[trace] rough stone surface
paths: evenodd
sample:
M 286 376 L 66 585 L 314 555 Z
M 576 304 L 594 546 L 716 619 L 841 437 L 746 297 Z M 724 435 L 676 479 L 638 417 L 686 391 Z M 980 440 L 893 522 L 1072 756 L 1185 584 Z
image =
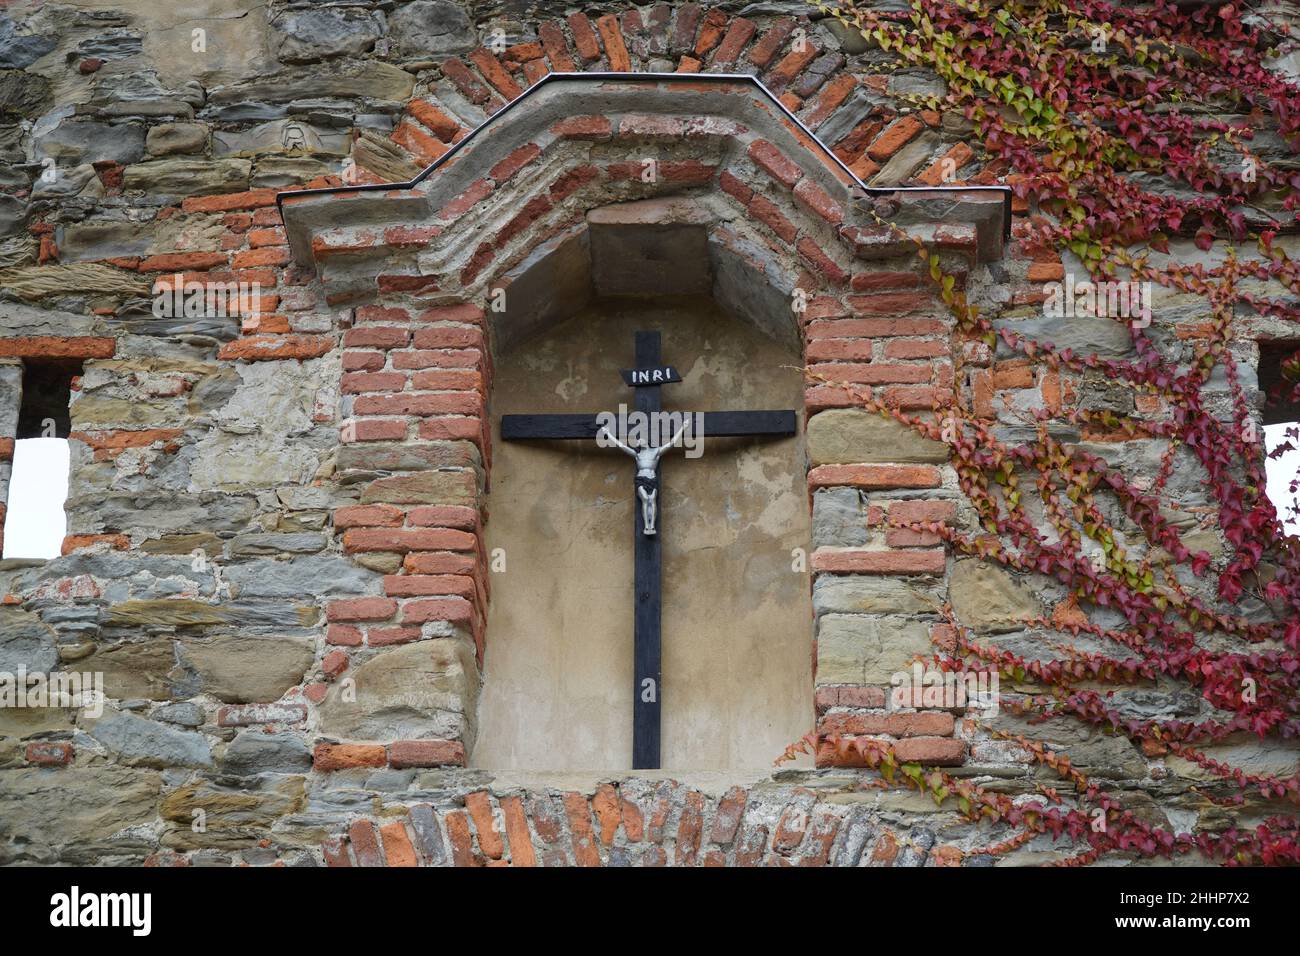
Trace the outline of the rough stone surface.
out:
M 950 599 L 955 615 L 966 626 L 976 630 L 996 633 L 1014 630 L 1022 627 L 1025 619 L 1042 616 L 1043 610 L 1041 603 L 1029 589 L 1015 580 L 1009 573 L 990 563 L 976 560 L 965 560 L 954 563 L 950 579 Z
M 807 436 L 809 456 L 814 464 L 873 462 L 944 462 L 949 458 L 946 444 L 926 438 L 904 424 L 878 414 L 860 409 L 831 409 L 814 416 L 809 422 Z

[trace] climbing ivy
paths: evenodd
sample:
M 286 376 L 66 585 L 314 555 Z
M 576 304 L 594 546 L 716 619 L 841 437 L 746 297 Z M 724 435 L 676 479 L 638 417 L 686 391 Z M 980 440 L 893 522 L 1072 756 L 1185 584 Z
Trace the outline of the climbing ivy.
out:
M 1231 348 L 1239 315 L 1252 313 L 1285 321 L 1299 320 L 1300 270 L 1276 240 L 1282 230 L 1294 231 L 1300 200 L 1300 166 L 1269 165 L 1249 149 L 1258 129 L 1267 129 L 1300 148 L 1300 89 L 1262 66 L 1286 32 L 1237 5 L 1178 7 L 1166 1 L 1123 7 L 1096 0 L 911 0 L 906 12 L 876 12 L 861 4 L 813 2 L 904 67 L 926 68 L 945 80 L 946 94 L 916 99 L 912 105 L 966 116 L 989 164 L 1034 212 L 1015 231 L 1024 250 L 1070 253 L 1095 280 L 1148 281 L 1203 301 L 1205 320 L 1188 358 L 1162 345 L 1154 327 L 1131 321 L 1133 358 L 1121 360 L 1074 352 L 1019 334 L 980 312 L 926 246 L 879 213 L 877 224 L 911 240 L 956 319 L 954 387 L 928 415 L 906 415 L 864 389 L 812 376 L 849 392 L 858 403 L 948 445 L 959 484 L 978 515 L 981 533 L 967 534 L 941 523 L 892 522 L 940 537 L 956 552 L 1052 580 L 1069 592 L 1052 617 L 1024 622 L 1047 642 L 1041 655 L 1026 657 L 975 637 L 945 608 L 957 650 L 935 653 L 929 663 L 947 671 L 995 671 L 1020 691 L 1002 696 L 1002 708 L 1041 726 L 1072 720 L 1127 738 L 1151 757 L 1175 755 L 1199 766 L 1211 780 L 1199 789 L 1206 801 L 1249 810 L 1254 825 L 1180 833 L 1148 821 L 1041 741 L 986 728 L 1059 776 L 1073 795 L 1040 785 L 1037 799 L 1015 799 L 940 770 L 899 762 L 887 740 L 811 734 L 786 754 L 815 749 L 866 764 L 892 784 L 915 787 L 973 819 L 999 823 L 1013 834 L 983 852 L 1006 852 L 1043 833 L 1064 841 L 1067 865 L 1084 865 L 1116 852 L 1168 857 L 1196 850 L 1226 864 L 1300 863 L 1300 778 L 1248 774 L 1207 755 L 1206 746 L 1250 737 L 1290 740 L 1300 727 L 1300 543 L 1285 534 L 1276 509 L 1265 495 L 1264 451 Z M 1009 442 L 971 408 L 960 362 L 966 345 L 1003 348 L 1061 375 L 1098 375 L 1158 400 L 1166 419 L 1048 406 L 1034 411 L 1032 441 Z M 1180 504 L 1167 490 L 1179 447 L 1192 454 L 1206 473 L 1226 557 L 1189 551 L 1170 519 Z M 1169 442 L 1157 475 L 1128 475 L 1055 436 L 1060 425 Z M 1201 720 L 1140 719 L 1122 711 L 1112 695 L 1128 685 L 1174 680 L 1200 693 L 1213 715 Z M 1270 400 L 1300 399 L 1299 353 L 1283 363 L 1284 384 Z M 1191 239 L 1211 265 L 1168 255 L 1174 239 Z M 1230 396 L 1226 409 L 1208 398 L 1205 387 L 1220 368 Z

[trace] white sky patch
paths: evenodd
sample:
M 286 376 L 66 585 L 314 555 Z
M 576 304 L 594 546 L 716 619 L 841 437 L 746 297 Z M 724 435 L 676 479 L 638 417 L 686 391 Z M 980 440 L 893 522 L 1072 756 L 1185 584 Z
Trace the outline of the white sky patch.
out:
M 64 504 L 68 491 L 70 457 L 69 442 L 64 438 L 31 438 L 16 441 L 5 520 L 3 558 L 49 559 L 59 556 L 66 531 Z
M 1275 459 L 1266 458 L 1266 494 L 1277 510 L 1279 518 L 1282 522 L 1286 533 L 1293 536 L 1300 535 L 1300 519 L 1291 513 L 1293 499 L 1300 498 L 1300 489 L 1293 495 L 1289 487 L 1291 481 L 1300 477 L 1300 435 L 1288 439 L 1286 432 L 1291 428 L 1300 432 L 1300 423 L 1280 423 L 1262 426 L 1266 451 L 1271 451 L 1288 440 L 1296 448 Z

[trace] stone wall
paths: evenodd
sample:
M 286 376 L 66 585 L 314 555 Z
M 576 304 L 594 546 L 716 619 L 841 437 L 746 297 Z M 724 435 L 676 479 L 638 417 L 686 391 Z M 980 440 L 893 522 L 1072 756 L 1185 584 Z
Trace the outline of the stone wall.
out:
M 902 410 L 925 410 L 956 381 L 995 428 L 1012 433 L 1032 409 L 1082 403 L 1134 410 L 1134 396 L 1003 357 L 959 337 L 907 244 L 874 224 L 877 210 L 917 234 L 977 300 L 1030 327 L 1036 286 L 1067 268 L 1003 241 L 1003 197 L 959 188 L 1000 182 L 1008 171 L 980 163 L 963 120 L 913 109 L 905 97 L 934 89 L 935 77 L 885 69 L 886 56 L 796 3 L 603 5 L 494 10 L 442 0 L 302 6 L 225 0 L 200 17 L 148 3 L 10 5 L 0 30 L 0 439 L 15 434 L 21 361 L 60 356 L 84 361 L 71 406 L 72 474 L 64 558 L 0 564 L 0 668 L 103 673 L 109 700 L 102 714 L 0 707 L 0 861 L 213 864 L 743 863 L 977 865 L 1006 833 L 977 828 L 926 798 L 858 786 L 860 774 L 823 752 L 819 768 L 756 779 L 565 776 L 464 768 L 474 745 L 491 584 L 482 537 L 490 512 L 493 362 L 601 293 L 698 292 L 801 352 L 815 374 L 854 383 Z M 1021 750 L 959 708 L 887 714 L 882 686 L 915 655 L 952 645 L 939 609 L 1025 653 L 1048 654 L 1024 617 L 1073 611 L 1063 595 L 945 550 L 936 536 L 885 527 L 890 516 L 978 527 L 941 447 L 860 409 L 846 391 L 810 381 L 805 396 L 816 693 L 806 704 L 809 729 L 894 739 L 899 755 L 1017 794 L 1037 793 L 1037 770 Z M 1230 813 L 1200 794 L 1202 769 L 1086 728 L 1048 736 L 1079 767 L 1122 788 L 1135 809 L 1176 829 L 1217 828 L 1279 812 L 1255 800 Z M 155 287 L 233 281 L 261 286 L 261 310 L 233 316 L 155 314 Z M 653 282 L 609 264 L 648 254 L 658 230 L 677 230 L 705 254 L 673 262 Z M 756 75 L 776 100 L 741 82 L 543 80 L 550 71 Z M 1179 471 L 1186 534 L 1217 547 L 1212 514 L 1190 463 Z M 1136 470 L 1160 461 L 1160 443 L 1063 434 Z M 1206 704 L 1154 685 L 1136 689 L 1124 705 L 1142 713 L 1195 716 Z M 1241 742 L 1217 755 L 1249 769 L 1293 773 L 1296 751 Z M 1037 330 L 1058 343 L 1128 349 L 1111 328 L 1070 324 Z M 1195 337 L 1201 304 L 1171 295 L 1156 305 L 1175 342 Z M 999 862 L 1038 862 L 1061 852 L 1037 840 Z M 955 169 L 956 190 L 889 194 L 897 184 L 937 187 Z

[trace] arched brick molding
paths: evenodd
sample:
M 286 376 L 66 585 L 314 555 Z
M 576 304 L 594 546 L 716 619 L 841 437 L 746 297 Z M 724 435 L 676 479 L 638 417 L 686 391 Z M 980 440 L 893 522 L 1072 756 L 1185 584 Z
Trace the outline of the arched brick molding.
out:
M 343 336 L 343 415 L 338 480 L 363 482 L 360 503 L 333 516 L 345 552 L 387 569 L 375 593 L 335 600 L 327 610 L 340 673 L 354 652 L 364 667 L 388 654 L 416 655 L 431 641 L 435 672 L 455 671 L 461 713 L 446 737 L 429 725 L 413 738 L 332 737 L 324 720 L 316 764 L 320 770 L 387 761 L 398 767 L 458 763 L 472 741 L 476 659 L 481 665 L 489 581 L 481 540 L 481 504 L 492 471 L 488 418 L 493 348 L 567 313 L 590 281 L 580 269 L 587 231 L 602 224 L 691 222 L 706 231 L 719 303 L 789 336 L 815 370 L 877 390 L 899 408 L 928 408 L 936 391 L 951 385 L 950 323 L 917 267 L 914 247 L 873 224 L 872 203 L 881 202 L 943 256 L 947 270 L 963 276 L 979 258 L 999 255 L 1004 227 L 1001 195 L 950 190 L 868 197 L 856 179 L 765 90 L 747 77 L 571 76 L 540 81 L 528 94 L 528 109 L 505 109 L 409 185 L 304 191 L 280 197 L 294 261 L 318 272 L 323 298 L 349 318 Z M 813 383 L 805 395 L 812 454 L 808 491 L 902 492 L 894 507 L 948 516 L 952 503 L 940 500 L 944 478 L 935 449 L 871 451 L 848 395 Z M 861 635 L 844 634 L 843 591 L 830 585 L 822 592 L 817 707 L 839 731 L 898 734 L 902 751 L 927 763 L 960 763 L 965 750 L 948 720 L 901 722 L 869 715 L 882 706 L 880 668 L 868 660 Z M 945 572 L 945 551 L 935 540 L 891 533 L 889 541 L 858 548 L 827 540 L 811 555 L 812 571 L 833 584 L 860 575 L 935 576 Z M 281 335 L 258 331 L 237 345 L 278 355 Z M 924 652 L 932 636 L 922 623 L 900 621 Z M 505 290 L 503 312 L 490 306 L 495 291 Z M 548 267 L 568 255 L 579 268 Z

